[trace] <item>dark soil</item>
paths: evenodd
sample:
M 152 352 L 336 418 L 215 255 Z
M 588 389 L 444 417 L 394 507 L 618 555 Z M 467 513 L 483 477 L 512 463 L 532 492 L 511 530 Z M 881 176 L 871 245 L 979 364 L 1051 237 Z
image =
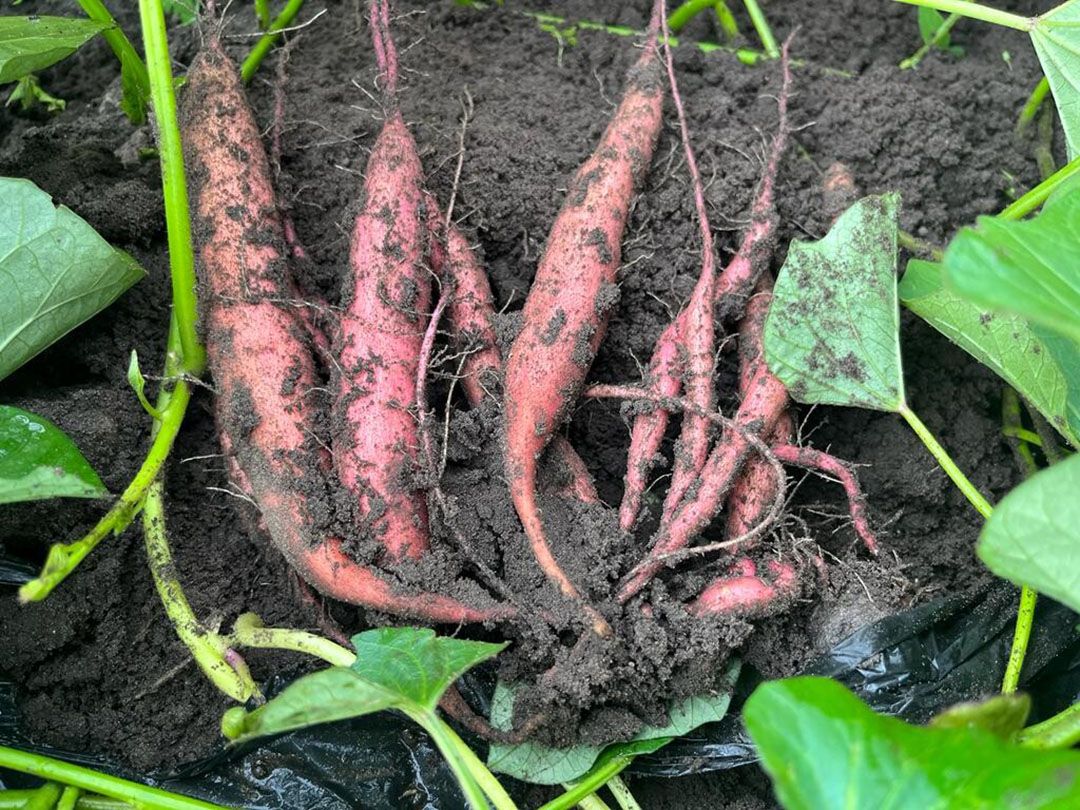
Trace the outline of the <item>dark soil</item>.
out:
M 665 698 L 705 687 L 733 649 L 770 677 L 794 673 L 815 654 L 865 623 L 943 592 L 970 591 L 987 579 L 971 553 L 979 519 L 898 417 L 836 407 L 804 414 L 803 440 L 856 462 L 886 553 L 870 562 L 849 527 L 838 487 L 812 478 L 799 488 L 791 510 L 809 526 L 796 545 L 819 542 L 832 565 L 825 585 L 808 575 L 804 599 L 784 616 L 752 623 L 733 620 L 694 627 L 626 619 L 619 629 L 622 646 L 568 648 L 550 627 L 523 630 L 502 674 L 529 679 L 559 661 L 563 677 L 523 701 L 549 714 L 548 736 L 598 739 L 659 718 Z M 940 245 L 960 225 L 999 208 L 1038 179 L 1029 146 L 1013 141 L 1014 117 L 1040 74 L 1030 46 L 1017 33 L 962 21 L 952 37 L 968 51 L 962 60 L 932 53 L 917 70 L 900 73 L 895 65 L 919 44 L 913 10 L 898 4 L 791 0 L 765 6 L 780 36 L 798 27 L 793 118 L 798 129 L 779 178 L 780 242 L 823 235 L 830 217 L 820 191 L 823 171 L 836 160 L 846 163 L 864 193 L 901 192 L 903 228 Z M 444 2 L 405 4 L 395 26 L 405 69 L 402 105 L 420 146 L 431 189 L 444 202 L 451 193 L 462 98 L 467 90 L 476 108 L 468 128 L 456 210 L 480 248 L 510 332 L 569 178 L 596 143 L 636 53 L 631 40 L 581 30 L 575 46 L 559 42 L 513 8 L 481 12 Z M 127 354 L 136 348 L 147 373 L 162 355 L 169 294 L 157 163 L 137 158 L 149 130 L 134 131 L 118 111 L 116 68 L 105 44 L 97 41 L 43 76 L 44 86 L 70 103 L 55 119 L 0 111 L 0 174 L 28 177 L 141 260 L 151 274 L 104 314 L 63 340 L 0 385 L 1 400 L 46 415 L 71 434 L 114 493 L 122 489 L 137 467 L 147 442 L 149 421 L 125 383 Z M 227 704 L 194 667 L 166 620 L 150 580 L 137 528 L 107 541 L 43 604 L 19 608 L 10 590 L 0 594 L 0 669 L 20 686 L 22 721 L 35 740 L 69 749 L 105 753 L 146 770 L 197 758 L 218 743 L 218 719 Z M 312 258 L 304 284 L 335 302 L 361 173 L 379 124 L 368 35 L 356 1 L 335 4 L 291 42 L 281 190 Z M 252 525 L 250 507 L 231 494 L 214 431 L 209 392 L 198 394 L 167 476 L 169 526 L 180 575 L 198 615 L 226 626 L 241 612 L 256 610 L 267 623 L 318 628 L 326 617 Z M 669 108 L 656 158 L 627 228 L 618 306 L 591 376 L 598 381 L 635 382 L 659 332 L 687 299 L 698 270 L 697 232 L 681 152 Z M 682 47 L 675 59 L 723 258 L 733 252 L 760 169 L 762 147 L 776 125 L 777 66 L 746 67 L 729 54 Z M 997 430 L 1001 382 L 921 323 L 905 317 L 904 354 L 909 401 L 981 489 L 996 500 L 1015 482 L 1014 466 Z M 451 465 L 443 486 L 459 503 L 458 526 L 482 548 L 501 546 L 503 574 L 514 589 L 543 591 L 533 567 L 510 563 L 529 554 L 499 476 L 489 416 L 457 414 L 452 425 Z M 631 549 L 617 538 L 610 510 L 560 507 L 554 498 L 545 510 L 557 551 L 575 544 L 576 573 L 598 599 Z M 5 508 L 0 551 L 40 562 L 49 542 L 74 539 L 101 515 L 100 503 L 50 502 Z M 589 402 L 576 411 L 568 436 L 591 468 L 605 503 L 618 504 L 629 432 L 617 404 Z M 771 804 L 766 783 L 749 773 L 634 785 L 646 807 L 762 807 Z M 642 28 L 649 2 L 546 3 L 555 13 Z M 256 677 L 302 672 L 303 662 L 285 654 L 249 656 Z M 249 91 L 261 122 L 270 125 L 273 58 Z M 191 27 L 174 35 L 174 56 L 182 67 L 197 53 L 200 34 Z M 332 605 L 332 618 L 350 629 L 380 618 Z M 661 585 L 682 598 L 715 566 Z M 244 15 L 228 20 L 228 36 L 255 29 Z M 789 536 L 759 552 L 797 554 Z M 462 561 L 448 552 L 438 563 L 451 579 Z M 687 37 L 713 38 L 709 22 L 697 20 Z M 734 363 L 728 356 L 722 390 L 733 391 Z M 33 11 L 72 13 L 60 0 Z M 121 21 L 133 33 L 138 23 L 130 9 Z M 229 45 L 240 54 L 250 39 L 237 36 Z

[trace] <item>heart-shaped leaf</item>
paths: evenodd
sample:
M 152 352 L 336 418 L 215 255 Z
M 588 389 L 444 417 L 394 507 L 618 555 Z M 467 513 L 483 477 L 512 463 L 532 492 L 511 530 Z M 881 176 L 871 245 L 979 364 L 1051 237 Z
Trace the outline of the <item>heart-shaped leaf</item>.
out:
M 68 436 L 45 418 L 14 407 L 0 405 L 0 504 L 60 497 L 93 498 L 106 496 L 108 492 L 98 476 Z
M 912 259 L 899 286 L 900 299 L 904 305 L 1009 383 L 1075 446 L 1080 447 L 1080 350 L 1068 340 L 1051 338 L 1045 339 L 1020 316 L 980 307 L 943 286 L 942 265 Z
M 977 548 L 977 554 L 993 573 L 1016 583 L 1022 583 L 1067 605 L 1075 610 L 1080 610 L 1080 546 L 1077 542 L 1077 528 L 1080 520 L 1080 455 L 1075 455 L 1041 471 L 1011 491 L 997 506 L 981 532 Z
M 956 704 L 937 714 L 930 721 L 930 726 L 942 728 L 979 728 L 989 732 L 1002 739 L 1013 741 L 1025 725 L 1031 710 L 1031 697 L 1025 694 L 1001 694 L 982 701 Z
M 852 406 L 896 412 L 905 404 L 899 342 L 899 317 L 896 286 L 898 195 L 887 194 L 861 199 L 841 215 L 824 238 L 815 242 L 793 241 L 774 286 L 773 301 L 764 329 L 765 354 L 768 365 L 798 402 Z
M 45 16 L 0 16 L 0 83 L 11 82 L 48 67 L 70 55 L 107 26 L 89 19 Z
M 0 380 L 36 354 L 107 306 L 146 273 L 129 254 L 112 247 L 83 220 L 64 206 L 55 207 L 49 196 L 28 180 L 0 177 L 0 287 L 5 292 L 0 300 Z
M 924 728 L 874 713 L 840 683 L 824 678 L 802 677 L 762 684 L 748 699 L 742 715 L 783 806 L 789 810 L 840 810 L 844 808 L 886 808 L 890 810 L 926 810 L 930 808 L 1011 808 L 1031 810 L 1080 806 L 1080 753 L 1069 751 L 1034 751 L 1011 744 L 980 728 Z

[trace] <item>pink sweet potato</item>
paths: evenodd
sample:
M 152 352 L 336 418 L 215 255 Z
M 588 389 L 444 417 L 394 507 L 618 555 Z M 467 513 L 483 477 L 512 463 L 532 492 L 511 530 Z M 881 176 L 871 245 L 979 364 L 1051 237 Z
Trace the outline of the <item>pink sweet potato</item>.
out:
M 292 289 L 287 268 L 285 236 L 271 183 L 269 166 L 255 119 L 245 99 L 238 71 L 213 39 L 189 71 L 181 113 L 186 160 L 194 179 L 192 191 L 198 270 L 207 294 L 204 298 L 208 357 L 217 393 L 215 405 L 220 439 L 236 481 L 257 505 L 263 525 L 274 545 L 309 583 L 323 594 L 367 607 L 438 622 L 490 621 L 512 615 L 511 607 L 476 608 L 444 595 L 399 592 L 370 568 L 359 565 L 342 552 L 339 539 L 322 536 L 309 501 L 309 485 L 316 488 L 322 474 L 324 454 L 313 438 L 314 412 L 308 399 L 316 383 L 310 336 L 288 304 Z
M 409 482 L 418 461 L 418 422 L 413 412 L 419 356 L 431 304 L 431 279 L 425 263 L 427 235 L 423 173 L 416 146 L 396 103 L 396 53 L 388 32 L 386 2 L 371 3 L 372 36 L 384 75 L 385 122 L 368 158 L 363 191 L 363 206 L 355 220 L 350 247 L 350 281 L 337 339 L 339 369 L 333 419 L 335 430 L 334 460 L 341 483 L 355 496 L 360 529 L 376 537 L 390 561 L 421 557 L 430 545 L 425 495 Z
M 750 617 L 760 617 L 781 611 L 798 595 L 799 585 L 797 572 L 791 565 L 771 560 L 767 564 L 769 579 L 758 575 L 756 566 L 749 560 L 744 559 L 735 565 L 732 572 L 715 580 L 699 596 L 690 606 L 689 611 L 696 616 L 718 615 Z
M 595 152 L 576 173 L 564 205 L 554 223 L 532 287 L 525 303 L 523 329 L 513 344 L 507 361 L 504 397 L 506 428 L 505 462 L 511 495 L 536 559 L 547 576 L 570 598 L 581 599 L 577 588 L 554 558 L 547 539 L 536 498 L 538 458 L 572 408 L 605 331 L 607 319 L 614 303 L 622 237 L 633 196 L 650 163 L 662 121 L 663 90 L 655 37 L 657 13 L 644 51 L 631 72 L 624 95 Z M 593 612 L 593 626 L 602 633 L 610 632 L 602 618 Z

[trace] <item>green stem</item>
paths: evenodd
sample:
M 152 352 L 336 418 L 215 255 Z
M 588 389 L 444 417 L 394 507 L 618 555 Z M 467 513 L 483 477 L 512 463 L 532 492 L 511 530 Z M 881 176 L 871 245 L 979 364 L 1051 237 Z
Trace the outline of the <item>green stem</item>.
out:
M 151 93 L 150 81 L 146 65 L 115 19 L 100 0 L 77 0 L 87 17 L 93 20 L 110 26 L 101 33 L 121 65 L 121 69 L 131 71 L 140 97 L 144 100 L 150 97 Z M 145 121 L 145 110 L 141 109 L 141 115 L 132 115 L 132 123 L 141 124 Z
M 55 806 L 59 800 L 63 790 L 61 785 L 55 782 L 51 781 L 32 791 L 30 796 L 23 806 L 23 810 L 54 810 Z
M 607 787 L 611 792 L 622 810 L 642 810 L 629 788 L 617 775 L 607 782 Z
M 944 251 L 926 240 L 921 239 L 905 231 L 901 230 L 897 232 L 899 245 L 912 253 L 924 256 L 928 256 L 934 261 L 939 262 L 943 260 L 944 255 Z
M 967 0 L 897 0 L 908 4 L 932 8 L 945 13 L 952 13 L 990 23 L 1023 31 L 1030 31 L 1034 26 L 1036 19 L 1003 11 Z
M 744 4 L 753 25 L 762 43 L 763 48 L 770 59 L 778 59 L 780 55 L 780 49 L 766 18 L 756 0 L 744 0 Z
M 260 649 L 277 649 L 304 653 L 320 659 L 334 666 L 350 667 L 356 660 L 355 653 L 323 637 L 304 631 L 285 628 L 265 628 L 256 614 L 248 613 L 238 618 L 233 627 L 233 632 L 224 639 L 230 646 Z
M 174 82 L 161 0 L 139 0 L 144 45 L 149 73 L 151 96 L 157 127 L 172 286 L 173 306 L 182 353 L 181 373 L 197 376 L 205 369 L 205 352 L 197 332 L 196 281 L 189 209 L 181 138 L 177 119 Z
M 1029 444 L 1036 446 L 1041 446 L 1041 437 L 1035 432 L 1026 428 L 1006 426 L 1002 430 L 1002 434 L 1007 437 L 1017 439 L 1024 443 L 1017 450 L 1025 456 L 1026 461 L 1032 465 L 1035 465 L 1034 459 L 1026 445 Z
M 63 792 L 56 806 L 55 810 L 77 810 L 78 800 L 82 792 L 80 789 L 69 786 L 64 788 Z
M 1013 640 L 1001 690 L 1005 694 L 1011 694 L 1016 692 L 1031 633 L 1037 598 L 1037 592 L 1026 586 L 1022 586 Z
M 270 25 L 266 32 L 257 42 L 241 65 L 241 79 L 246 83 L 252 79 L 265 57 L 280 38 L 282 29 L 287 28 L 293 21 L 303 5 L 304 0 L 290 0 Z
M 612 757 L 591 772 L 560 796 L 542 806 L 539 810 L 568 810 L 576 805 L 584 798 L 593 794 L 623 771 L 631 762 L 633 757 L 616 755 Z
M 82 794 L 75 801 L 74 810 L 134 810 L 133 806 L 126 802 L 105 797 Z M 0 810 L 22 810 L 26 805 L 27 800 L 36 792 L 32 790 L 0 790 Z M 57 810 L 61 810 L 61 806 L 57 805 Z
M 979 513 L 985 518 L 989 518 L 993 510 L 991 505 L 960 470 L 948 454 L 921 420 L 907 405 L 903 403 L 898 412 L 909 424 L 952 481 L 960 490 Z
M 1043 750 L 1069 748 L 1080 742 L 1080 703 L 1071 706 L 1062 712 L 1040 723 L 1022 730 L 1018 738 L 1019 744 L 1026 747 Z
M 488 798 L 497 810 L 517 810 L 516 806 L 496 779 L 451 727 L 432 712 L 405 712 L 410 718 L 425 728 L 451 769 L 472 810 L 489 810 Z
M 578 807 L 582 810 L 612 810 L 599 796 L 594 794 L 582 798 L 578 803 Z
M 1038 435 L 1023 428 L 1020 397 L 1012 386 L 1004 386 L 1002 398 L 1002 432 L 1007 437 L 1021 468 L 1021 474 L 1025 479 L 1035 474 L 1039 469 L 1028 443 L 1032 438 L 1036 444 L 1041 444 Z M 1016 692 L 1030 637 L 1038 593 L 1026 586 L 1022 585 L 1014 634 L 1002 686 L 1002 693 L 1009 694 Z
M 178 579 L 166 532 L 163 498 L 163 486 L 159 478 L 151 487 L 147 494 L 143 510 L 144 535 L 149 567 L 164 608 L 180 639 L 189 650 L 199 666 L 214 686 L 234 700 L 242 703 L 260 693 L 246 668 L 239 660 L 231 664 L 225 659 L 229 649 L 224 638 L 217 633 L 204 627 L 197 619 Z
M 226 810 L 219 806 L 97 772 L 90 769 L 40 755 L 0 746 L 0 767 L 6 768 L 75 787 L 133 805 L 144 810 Z
M 51 593 L 103 539 L 112 534 L 120 534 L 134 519 L 150 486 L 158 475 L 174 443 L 190 399 L 190 386 L 185 380 L 176 381 L 167 407 L 162 410 L 157 432 L 152 441 L 150 449 L 140 468 L 121 496 L 94 528 L 81 539 L 69 544 L 55 544 L 51 547 L 40 575 L 20 588 L 19 599 L 22 603 L 41 601 Z
M 1019 116 L 1016 128 L 1017 135 L 1023 135 L 1034 119 L 1050 89 L 1049 80 L 1044 76 L 1036 85 L 1023 107 Z
M 1051 194 L 1080 170 L 1080 157 L 1076 157 L 1048 178 L 1006 207 L 998 216 L 1003 219 L 1012 220 L 1021 219 L 1042 205 Z
M 961 14 L 951 13 L 942 23 L 935 32 L 930 41 L 925 43 L 913 54 L 899 63 L 899 69 L 903 70 L 915 68 L 932 49 L 942 44 L 953 28 L 962 18 Z
M 673 33 L 677 33 L 696 16 L 706 10 L 714 8 L 718 5 L 718 0 L 687 0 L 669 15 L 668 20 L 669 29 Z
M 738 37 L 740 33 L 737 21 L 727 5 L 726 0 L 717 0 L 714 7 L 718 23 L 721 30 L 725 36 L 729 41 Z
M 254 8 L 259 25 L 264 31 L 268 29 L 270 25 L 270 13 L 269 0 L 254 0 Z

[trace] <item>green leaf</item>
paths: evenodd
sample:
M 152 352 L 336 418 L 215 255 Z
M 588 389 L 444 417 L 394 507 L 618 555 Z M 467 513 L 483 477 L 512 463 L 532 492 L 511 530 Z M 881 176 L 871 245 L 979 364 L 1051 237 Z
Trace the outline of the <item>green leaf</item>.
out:
M 898 195 L 887 194 L 861 199 L 841 215 L 826 236 L 817 242 L 793 241 L 774 287 L 773 301 L 764 329 L 765 356 L 770 369 L 784 382 L 793 398 L 800 402 L 862 407 L 895 412 L 905 403 L 899 344 L 899 319 L 896 285 Z
M 44 69 L 70 55 L 107 26 L 89 19 L 45 16 L 0 16 L 0 84 L 15 81 L 27 75 Z
M 301 677 L 263 706 L 242 715 L 238 712 L 230 712 L 228 732 L 231 740 L 242 741 L 315 725 L 364 715 L 396 707 L 400 700 L 399 696 L 359 677 L 350 667 L 334 667 Z
M 1074 455 L 1041 471 L 1011 491 L 1000 503 L 984 526 L 977 545 L 978 557 L 997 575 L 1019 584 L 1024 584 L 1065 604 L 1075 610 L 1080 610 L 1080 546 L 1077 542 L 1077 528 L 1080 524 L 1080 455 Z
M 245 739 L 363 715 L 387 709 L 399 709 L 415 719 L 439 722 L 433 711 L 445 689 L 465 671 L 500 652 L 507 644 L 494 644 L 437 636 L 432 630 L 405 627 L 370 630 L 353 637 L 358 659 L 351 667 L 332 667 L 300 678 L 264 706 L 242 716 L 234 712 L 227 717 L 229 734 L 233 739 Z
M 68 436 L 46 419 L 15 407 L 0 405 L 0 504 L 60 497 L 93 498 L 106 496 L 108 492 L 98 476 Z
M 66 100 L 53 96 L 44 89 L 35 75 L 31 74 L 20 78 L 15 87 L 10 93 L 4 106 L 11 107 L 17 103 L 22 111 L 30 111 L 40 104 L 48 113 L 57 113 L 63 111 L 66 107 Z
M 167 14 L 171 15 L 182 25 L 188 25 L 198 19 L 200 5 L 199 0 L 162 0 L 163 11 Z
M 900 300 L 905 306 L 1009 383 L 1075 446 L 1080 446 L 1080 351 L 1069 341 L 1043 335 L 1039 328 L 1033 329 L 1022 317 L 981 308 L 943 287 L 942 265 L 911 259 L 899 287 Z
M 984 701 L 959 703 L 948 708 L 933 717 L 930 722 L 931 726 L 941 728 L 980 728 L 1006 740 L 1013 740 L 1025 725 L 1031 710 L 1031 697 L 1025 694 L 1003 694 L 994 696 Z
M 1039 215 L 1028 220 L 1012 221 L 980 216 L 975 227 L 963 228 L 948 246 L 944 258 L 946 283 L 963 296 L 982 306 L 1017 313 L 1033 324 L 1040 324 L 1080 343 L 1080 232 L 1080 186 L 1072 186 L 1069 192 L 1048 201 Z
M 1080 151 L 1080 2 L 1076 0 L 1067 0 L 1036 19 L 1030 32 L 1030 36 L 1051 89 L 1066 138 L 1068 156 L 1071 161 Z
M 153 419 L 160 421 L 162 417 L 161 412 L 150 403 L 145 394 L 145 379 L 141 371 L 136 350 L 133 349 L 130 356 L 127 374 L 127 379 L 144 409 Z
M 488 765 L 494 770 L 534 784 L 552 785 L 576 780 L 613 756 L 631 756 L 656 750 L 673 738 L 684 735 L 706 723 L 719 721 L 726 715 L 739 669 L 738 662 L 734 662 L 729 668 L 717 693 L 689 698 L 671 707 L 668 713 L 668 723 L 661 727 L 646 726 L 629 742 L 607 746 L 580 745 L 568 748 L 556 748 L 531 741 L 512 745 L 495 743 L 489 748 Z M 499 681 L 492 702 L 490 722 L 498 729 L 510 730 L 512 721 L 515 690 Z
M 945 23 L 945 18 L 938 10 L 923 6 L 918 8 L 918 23 L 920 34 L 925 45 L 930 46 L 938 29 Z M 950 38 L 947 34 L 939 44 L 943 48 L 947 48 L 950 43 Z
M 953 729 L 916 727 L 875 713 L 841 685 L 828 679 L 804 677 L 765 683 L 752 694 L 744 709 L 743 717 L 783 806 L 789 810 L 831 810 L 835 808 L 887 808 L 891 810 L 930 810 L 953 808 L 1013 808 L 1031 810 L 1080 806 L 1080 753 L 1069 751 L 1033 751 L 1005 742 L 978 728 Z
M 434 710 L 443 693 L 455 680 L 472 667 L 497 655 L 507 644 L 494 644 L 437 636 L 433 630 L 425 628 L 381 628 L 364 632 L 351 638 L 358 655 L 352 669 L 367 680 L 401 696 L 421 708 Z
M 146 273 L 128 253 L 110 247 L 86 222 L 64 206 L 54 207 L 50 196 L 26 179 L 0 178 L 0 287 L 5 291 L 0 300 L 0 380 L 46 347 L 106 307 Z

